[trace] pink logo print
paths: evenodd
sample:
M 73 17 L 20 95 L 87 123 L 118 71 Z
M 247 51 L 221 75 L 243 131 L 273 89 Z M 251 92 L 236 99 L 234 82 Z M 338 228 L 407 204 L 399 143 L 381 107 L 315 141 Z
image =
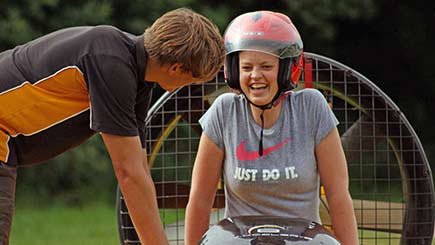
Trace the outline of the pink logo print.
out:
M 246 140 L 244 141 L 242 141 L 238 146 L 236 150 L 236 155 L 239 160 L 255 160 L 259 158 L 260 158 L 259 152 L 257 151 L 250 152 L 246 150 L 245 146 L 246 144 Z M 265 156 L 274 151 L 278 149 L 282 146 L 289 141 L 288 137 L 287 139 L 285 139 L 280 143 L 274 146 L 269 147 L 264 149 L 263 152 L 263 156 Z

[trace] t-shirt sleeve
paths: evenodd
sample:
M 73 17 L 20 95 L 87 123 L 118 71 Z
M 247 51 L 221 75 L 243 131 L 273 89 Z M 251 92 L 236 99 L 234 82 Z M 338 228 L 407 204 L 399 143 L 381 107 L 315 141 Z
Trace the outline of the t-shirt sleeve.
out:
M 311 109 L 313 112 L 313 120 L 312 120 L 315 143 L 316 147 L 320 143 L 322 139 L 328 135 L 339 123 L 332 110 L 329 106 L 324 96 L 317 90 L 310 90 Z
M 225 100 L 228 99 L 228 96 L 234 96 L 229 94 L 222 94 L 215 100 L 211 106 L 199 120 L 199 122 L 204 132 L 220 149 L 224 150 L 223 123 L 227 120 L 223 112 L 223 109 L 225 105 Z
M 137 77 L 133 67 L 118 57 L 114 56 L 95 55 L 93 56 L 87 56 L 83 58 L 83 65 L 85 72 L 85 76 L 88 86 L 88 90 L 90 102 L 90 128 L 94 131 L 123 136 L 138 136 L 139 134 L 136 116 Z

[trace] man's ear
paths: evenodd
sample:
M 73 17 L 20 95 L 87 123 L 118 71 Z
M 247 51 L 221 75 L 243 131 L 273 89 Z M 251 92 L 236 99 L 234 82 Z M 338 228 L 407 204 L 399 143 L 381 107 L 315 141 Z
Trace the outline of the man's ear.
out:
M 179 63 L 174 63 L 176 64 L 173 64 L 169 66 L 169 70 L 168 71 L 169 75 L 174 75 L 181 74 L 183 72 L 182 67 L 183 66 Z

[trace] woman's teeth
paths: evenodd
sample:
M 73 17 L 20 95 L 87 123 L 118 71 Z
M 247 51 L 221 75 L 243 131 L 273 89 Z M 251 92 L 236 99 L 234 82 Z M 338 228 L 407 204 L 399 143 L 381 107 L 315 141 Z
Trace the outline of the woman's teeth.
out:
M 262 84 L 253 84 L 249 87 L 253 89 L 259 89 L 266 88 L 266 85 Z

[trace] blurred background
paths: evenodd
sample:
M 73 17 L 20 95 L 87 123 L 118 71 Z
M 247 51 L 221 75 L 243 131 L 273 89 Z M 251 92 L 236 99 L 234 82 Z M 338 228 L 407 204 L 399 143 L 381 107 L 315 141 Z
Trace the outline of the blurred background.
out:
M 0 0 L 0 51 L 6 50 L 58 29 L 71 26 L 109 24 L 128 32 L 140 35 L 157 18 L 165 12 L 180 7 L 188 7 L 206 16 L 216 23 L 223 33 L 230 20 L 242 13 L 255 10 L 269 10 L 281 12 L 288 15 L 292 20 L 301 34 L 306 51 L 326 56 L 342 63 L 358 71 L 377 85 L 397 104 L 414 128 L 422 143 L 433 169 L 435 162 L 435 112 L 433 108 L 435 92 L 435 71 L 433 67 L 435 54 L 435 1 L 423 0 L 408 1 L 402 0 L 286 0 L 261 1 L 243 0 L 210 0 L 206 1 L 192 0 L 106 0 L 102 1 L 78 0 L 74 1 L 60 0 Z M 99 136 L 95 136 L 87 143 L 44 164 L 35 167 L 19 169 L 17 188 L 17 215 L 14 222 L 13 239 L 23 236 L 22 229 L 28 230 L 32 223 L 25 218 L 31 217 L 38 222 L 38 216 L 33 216 L 33 211 L 49 210 L 39 218 L 47 221 L 51 208 L 84 208 L 80 213 L 88 212 L 92 215 L 98 211 L 107 209 L 108 214 L 101 214 L 102 226 L 106 226 L 107 230 L 95 231 L 94 236 L 99 232 L 102 237 L 115 237 L 110 241 L 116 241 L 115 194 L 117 184 L 109 158 Z M 28 236 L 32 237 L 31 244 L 38 244 L 36 237 L 45 231 L 42 225 L 35 231 L 29 231 Z M 97 244 L 89 241 L 71 244 Z M 94 207 L 90 211 L 84 207 Z M 157 97 L 161 91 L 155 91 Z M 50 230 L 58 225 L 46 228 Z

